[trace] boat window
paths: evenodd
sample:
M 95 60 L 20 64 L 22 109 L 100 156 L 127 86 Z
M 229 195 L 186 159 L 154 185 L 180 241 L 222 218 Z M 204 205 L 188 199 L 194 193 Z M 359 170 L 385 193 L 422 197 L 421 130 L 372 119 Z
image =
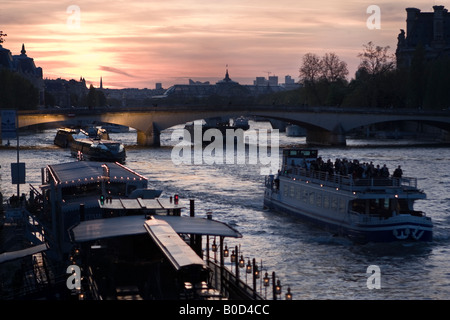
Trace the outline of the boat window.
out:
M 333 196 L 332 198 L 331 207 L 333 210 L 337 210 L 338 206 L 338 200 L 336 196 Z
M 314 192 L 311 192 L 309 196 L 309 202 L 311 205 L 315 205 L 314 204 L 315 195 Z
M 107 189 L 108 193 L 113 194 L 111 195 L 125 196 L 126 194 L 126 183 L 112 183 L 108 185 Z
M 323 200 L 323 204 L 324 208 L 328 209 L 330 204 L 329 201 L 329 195 L 324 195 Z
M 352 201 L 351 202 L 351 210 L 355 212 L 361 213 L 365 213 L 365 200 L 357 199 Z
M 137 189 L 137 186 L 135 185 L 128 185 L 127 190 L 127 195 L 131 194 L 133 191 Z
M 285 157 L 300 158 L 317 158 L 318 151 L 316 150 L 284 150 L 283 156 L 284 155 Z
M 361 199 L 356 199 L 350 202 L 351 206 L 351 210 L 357 212 L 364 214 L 368 214 L 376 216 L 387 217 L 391 216 L 393 209 L 389 207 L 391 206 L 389 199 L 383 199 L 370 199 L 365 200 Z
M 302 195 L 302 199 L 304 203 L 307 203 L 308 199 L 308 192 L 305 190 L 303 190 Z
M 322 196 L 320 192 L 318 192 L 316 196 L 316 205 L 317 207 L 321 207 L 322 205 Z
M 410 208 L 409 203 L 407 199 L 397 199 L 397 207 L 396 209 L 398 214 L 405 213 L 410 213 L 412 210 L 412 208 Z
M 288 196 L 288 186 L 284 185 L 283 188 L 283 196 L 286 197 Z
M 68 200 L 72 198 L 76 198 L 82 196 L 97 195 L 101 194 L 101 184 L 97 183 L 79 185 L 79 186 L 75 185 L 68 187 L 62 188 L 62 195 L 63 199 Z
M 300 187 L 296 187 L 296 198 L 299 202 L 301 200 L 302 196 L 302 191 Z
M 295 189 L 293 185 L 292 184 L 289 188 L 289 197 L 294 198 L 295 196 Z
M 340 199 L 339 204 L 339 212 L 341 213 L 345 213 L 346 209 L 346 204 L 344 199 Z

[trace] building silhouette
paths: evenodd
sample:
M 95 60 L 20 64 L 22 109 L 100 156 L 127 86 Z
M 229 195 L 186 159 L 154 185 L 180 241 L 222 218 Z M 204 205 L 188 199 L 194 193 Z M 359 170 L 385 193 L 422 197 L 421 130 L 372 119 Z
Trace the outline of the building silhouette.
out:
M 287 90 L 293 90 L 299 88 L 299 84 L 294 81 L 289 75 L 285 77 L 286 82 L 283 86 L 279 84 L 277 76 L 271 76 L 267 79 L 264 77 L 256 77 L 252 85 L 244 85 L 233 80 L 230 76 L 228 68 L 226 70 L 225 77 L 214 84 L 210 84 L 210 82 L 196 82 L 190 79 L 188 84 L 178 84 L 171 86 L 161 97 L 189 98 L 205 98 L 213 96 L 222 97 L 234 97 L 249 98 L 258 96 Z
M 418 47 L 422 47 L 427 61 L 433 60 L 442 57 L 450 57 L 450 12 L 441 5 L 437 5 L 433 7 L 434 12 L 421 12 L 421 10 L 416 8 L 406 8 L 407 15 L 406 24 L 406 32 L 402 29 L 398 37 L 398 41 L 396 53 L 397 63 L 398 68 L 409 67 L 415 52 Z
M 29 57 L 26 53 L 25 46 L 23 43 L 20 55 L 12 55 L 11 50 L 4 48 L 0 43 L 0 68 L 4 68 L 17 73 L 32 83 L 34 87 L 38 88 L 39 94 L 39 104 L 42 105 L 44 101 L 44 88 L 43 73 L 42 68 L 36 66 L 33 58 Z

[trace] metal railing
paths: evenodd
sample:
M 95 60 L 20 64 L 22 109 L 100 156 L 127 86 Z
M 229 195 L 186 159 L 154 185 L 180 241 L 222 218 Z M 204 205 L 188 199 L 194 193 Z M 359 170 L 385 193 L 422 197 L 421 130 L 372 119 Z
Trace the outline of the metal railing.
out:
M 232 299 L 253 300 L 265 300 L 260 294 L 246 283 L 240 279 L 228 269 L 211 260 L 207 260 L 207 264 L 212 270 L 213 277 L 211 281 L 216 287 L 223 295 L 224 297 L 228 297 Z
M 354 191 L 370 189 L 373 190 L 384 190 L 387 188 L 394 188 L 404 187 L 412 189 L 417 189 L 417 178 L 407 177 L 398 178 L 396 177 L 379 177 L 363 178 L 355 177 L 350 174 L 346 176 L 338 174 L 331 174 L 328 172 L 302 168 L 301 167 L 285 166 L 280 173 L 280 175 L 295 179 L 303 179 L 315 183 L 321 184 L 325 186 L 343 189 L 343 190 Z

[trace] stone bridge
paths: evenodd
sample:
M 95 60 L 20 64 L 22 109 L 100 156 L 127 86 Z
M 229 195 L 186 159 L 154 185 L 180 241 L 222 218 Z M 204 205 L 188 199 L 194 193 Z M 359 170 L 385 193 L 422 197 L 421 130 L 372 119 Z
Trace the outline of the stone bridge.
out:
M 303 107 L 269 106 L 229 106 L 217 107 L 195 106 L 159 106 L 144 108 L 111 109 L 107 108 L 91 110 L 81 109 L 64 109 L 20 111 L 18 117 L 18 128 L 41 124 L 57 123 L 61 125 L 75 125 L 88 122 L 117 124 L 135 128 L 137 132 L 137 144 L 147 146 L 159 146 L 159 135 L 162 130 L 184 123 L 200 119 L 220 118 L 224 119 L 242 116 L 255 116 L 260 118 L 275 119 L 299 125 L 307 129 L 307 142 L 311 144 L 332 145 L 346 145 L 345 136 L 350 130 L 364 126 L 380 123 L 406 121 L 413 121 L 427 124 L 450 132 L 450 111 L 440 111 L 432 112 L 428 111 L 400 109 L 396 110 L 386 109 L 346 109 L 334 107 Z

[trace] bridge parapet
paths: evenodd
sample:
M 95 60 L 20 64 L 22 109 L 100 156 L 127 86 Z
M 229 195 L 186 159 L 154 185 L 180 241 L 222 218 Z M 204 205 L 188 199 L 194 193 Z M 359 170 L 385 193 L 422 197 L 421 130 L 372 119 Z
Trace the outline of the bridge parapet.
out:
M 432 111 L 397 109 L 369 109 L 365 108 L 351 109 L 335 107 L 274 106 L 256 106 L 246 105 L 216 106 L 184 105 L 182 106 L 165 106 L 133 108 L 70 109 L 59 109 L 25 110 L 19 111 L 19 127 L 45 123 L 75 123 L 83 121 L 118 124 L 127 126 L 137 129 L 137 141 L 140 145 L 160 145 L 159 135 L 162 130 L 181 124 L 200 119 L 224 117 L 254 116 L 278 120 L 300 125 L 307 129 L 307 142 L 321 144 L 345 145 L 345 133 L 356 128 L 377 123 L 403 121 L 415 121 L 430 124 L 450 132 L 450 111 Z

